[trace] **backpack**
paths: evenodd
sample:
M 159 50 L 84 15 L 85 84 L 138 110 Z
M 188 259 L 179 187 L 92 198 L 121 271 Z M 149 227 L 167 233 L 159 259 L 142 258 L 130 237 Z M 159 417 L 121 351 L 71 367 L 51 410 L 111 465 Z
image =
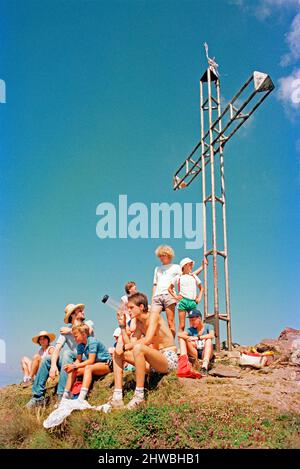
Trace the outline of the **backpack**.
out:
M 180 377 L 192 378 L 194 379 L 201 378 L 201 374 L 198 372 L 194 371 L 191 367 L 191 365 L 188 359 L 188 355 L 180 355 L 178 359 L 177 376 Z

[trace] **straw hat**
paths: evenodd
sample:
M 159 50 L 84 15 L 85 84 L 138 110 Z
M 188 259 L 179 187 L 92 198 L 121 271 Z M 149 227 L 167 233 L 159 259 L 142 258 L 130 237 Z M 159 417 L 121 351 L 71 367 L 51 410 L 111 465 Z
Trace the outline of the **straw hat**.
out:
M 187 264 L 189 263 L 193 263 L 194 266 L 194 261 L 192 259 L 188 258 L 185 258 L 180 261 L 180 265 L 181 269 Z
M 85 305 L 83 304 L 68 304 L 65 308 L 65 315 L 64 322 L 67 324 L 69 324 L 69 319 L 72 313 L 78 308 L 79 308 L 83 311 L 85 307 Z
M 38 335 L 34 336 L 32 339 L 33 343 L 39 344 L 38 343 L 38 341 L 41 336 L 45 336 L 49 337 L 50 341 L 50 343 L 54 341 L 56 336 L 54 333 L 50 333 L 45 330 L 43 330 L 39 332 Z

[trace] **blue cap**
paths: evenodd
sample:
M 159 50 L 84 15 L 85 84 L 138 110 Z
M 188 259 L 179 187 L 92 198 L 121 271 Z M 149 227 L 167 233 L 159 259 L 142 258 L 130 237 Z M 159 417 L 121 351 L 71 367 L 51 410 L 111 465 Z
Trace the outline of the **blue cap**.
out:
M 193 310 L 192 310 L 189 312 L 187 317 L 190 319 L 191 318 L 199 317 L 202 318 L 202 315 L 200 311 L 196 309 L 195 309 Z

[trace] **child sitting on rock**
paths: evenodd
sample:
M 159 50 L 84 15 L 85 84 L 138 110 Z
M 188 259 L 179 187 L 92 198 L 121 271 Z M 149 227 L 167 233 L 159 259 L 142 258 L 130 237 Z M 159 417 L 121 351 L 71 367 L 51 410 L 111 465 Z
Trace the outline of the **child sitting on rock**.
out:
M 63 396 L 63 398 L 70 399 L 73 397 L 71 391 L 73 384 L 78 376 L 83 376 L 83 380 L 81 389 L 78 400 L 85 400 L 93 378 L 95 376 L 102 376 L 112 372 L 113 367 L 111 357 L 105 346 L 97 339 L 89 335 L 89 327 L 84 324 L 72 327 L 72 333 L 77 343 L 77 357 L 74 363 L 65 365 L 64 370 L 68 373 L 68 377 Z
M 27 387 L 31 385 L 35 376 L 39 369 L 41 363 L 44 358 L 51 355 L 54 350 L 54 346 L 49 344 L 55 340 L 55 334 L 43 330 L 37 335 L 32 338 L 32 342 L 41 346 L 37 354 L 34 355 L 32 359 L 31 359 L 26 356 L 23 357 L 21 361 L 21 366 L 24 374 L 23 381 L 23 387 Z
M 213 357 L 213 341 L 215 337 L 214 328 L 213 326 L 202 321 L 202 315 L 200 311 L 195 309 L 190 312 L 188 316 L 190 322 L 190 326 L 187 330 L 187 332 L 183 331 L 179 332 L 178 334 L 180 349 L 180 359 L 179 364 L 185 360 L 181 357 L 188 357 L 195 360 L 202 359 L 202 367 L 200 371 L 201 375 L 207 375 L 210 361 Z M 180 367 L 179 365 L 178 370 L 180 377 Z

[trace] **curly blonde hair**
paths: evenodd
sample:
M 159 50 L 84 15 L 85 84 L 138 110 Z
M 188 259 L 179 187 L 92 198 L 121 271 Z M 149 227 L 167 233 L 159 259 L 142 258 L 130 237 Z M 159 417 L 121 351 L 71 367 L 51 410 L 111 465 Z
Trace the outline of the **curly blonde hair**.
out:
M 72 327 L 72 333 L 80 332 L 78 333 L 82 334 L 87 334 L 85 335 L 89 336 L 89 326 L 85 324 L 81 324 Z
M 166 245 L 160 245 L 155 251 L 156 256 L 158 257 L 162 255 L 168 255 L 172 260 L 175 256 L 174 250 L 170 246 Z

